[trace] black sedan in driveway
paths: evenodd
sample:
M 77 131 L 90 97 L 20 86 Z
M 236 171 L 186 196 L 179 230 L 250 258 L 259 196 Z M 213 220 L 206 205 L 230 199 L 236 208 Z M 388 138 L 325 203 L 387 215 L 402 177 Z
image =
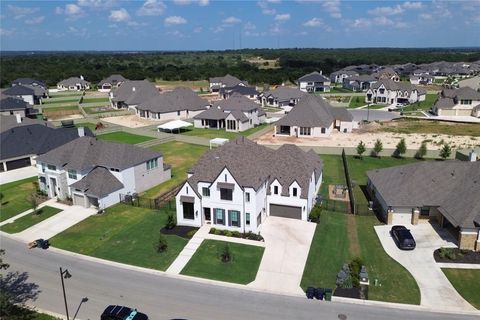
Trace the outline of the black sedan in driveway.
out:
M 392 238 L 393 238 L 399 248 L 403 250 L 411 250 L 415 249 L 416 245 L 416 243 L 409 229 L 408 229 L 404 226 L 398 225 L 394 225 L 396 226 L 392 226 L 391 231 Z

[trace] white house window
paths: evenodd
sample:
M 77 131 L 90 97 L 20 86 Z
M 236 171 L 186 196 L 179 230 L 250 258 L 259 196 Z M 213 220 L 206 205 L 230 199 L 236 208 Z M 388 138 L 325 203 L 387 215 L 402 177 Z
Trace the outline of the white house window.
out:
M 222 188 L 220 190 L 220 196 L 221 200 L 225 200 L 232 201 L 233 197 L 233 191 L 232 189 Z
M 470 105 L 472 104 L 472 100 L 461 99 L 461 102 L 459 102 L 463 105 Z
M 215 209 L 215 219 L 214 223 L 217 224 L 225 225 L 224 209 Z
M 309 136 L 311 135 L 311 128 L 309 127 L 300 127 L 300 135 L 304 135 Z
M 245 223 L 246 225 L 250 225 L 250 213 L 246 213 L 245 216 Z
M 229 216 L 229 226 L 233 226 L 238 227 L 240 226 L 240 212 L 238 211 L 233 210 L 229 210 L 228 212 Z
M 180 116 L 180 111 L 177 111 L 177 115 Z
M 274 186 L 274 194 L 277 195 L 278 195 L 278 186 Z
M 246 202 L 250 202 L 250 194 L 248 191 L 246 194 Z
M 297 188 L 293 188 L 292 192 L 294 197 L 297 197 Z
M 158 161 L 157 159 L 153 159 L 146 162 L 146 169 L 149 170 L 153 169 L 157 167 L 158 167 Z
M 202 195 L 206 197 L 210 197 L 210 189 L 207 187 L 203 187 L 202 190 Z
M 75 179 L 76 181 L 77 177 L 77 173 L 76 170 L 68 170 L 68 177 L 71 179 Z
M 321 128 L 321 133 L 324 134 L 326 133 L 326 129 L 325 128 Z
M 56 166 L 54 165 L 47 165 L 47 167 L 50 171 L 51 170 L 55 171 L 56 170 Z

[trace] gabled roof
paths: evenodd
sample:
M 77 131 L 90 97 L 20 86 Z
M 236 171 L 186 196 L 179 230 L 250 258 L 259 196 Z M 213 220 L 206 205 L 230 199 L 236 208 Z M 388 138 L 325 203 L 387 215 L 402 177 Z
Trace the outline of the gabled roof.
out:
M 127 80 L 121 84 L 118 88 L 114 88 L 112 91 L 112 100 L 118 102 L 124 102 L 130 105 L 137 105 L 159 94 L 159 90 L 153 84 L 147 80 Z
M 298 79 L 298 82 L 330 82 L 330 79 L 328 78 L 316 71 L 312 72 L 303 76 Z
M 353 82 L 353 81 L 364 82 L 374 82 L 378 80 L 372 75 L 364 74 L 362 75 L 358 75 L 347 78 L 346 81 Z
M 229 74 L 226 75 L 222 77 L 213 77 L 209 79 L 209 82 L 212 83 L 221 83 L 223 86 L 228 87 L 233 87 L 241 83 L 245 85 L 249 85 L 247 81 L 243 81 Z
M 1 94 L 0 95 L 0 111 L 20 110 L 24 110 L 30 107 L 30 105 L 22 99 L 12 96 L 8 96 Z
M 32 88 L 22 85 L 15 85 L 15 86 L 8 88 L 2 91 L 2 94 L 11 96 L 30 95 L 34 96 L 35 94 L 34 88 L 33 90 Z
M 124 188 L 124 185 L 107 169 L 103 167 L 96 167 L 80 180 L 70 185 L 71 188 L 77 189 L 81 191 L 90 196 L 101 198 L 111 193 Z
M 79 137 L 77 128 L 54 128 L 40 124 L 32 124 L 28 125 L 22 125 L 13 127 L 0 133 L 0 159 L 8 159 L 16 157 L 34 155 L 40 155 L 66 144 Z M 92 132 L 87 128 L 84 128 L 86 134 L 84 135 L 93 136 Z
M 194 116 L 194 119 L 213 120 L 221 120 L 226 119 L 227 115 L 229 114 L 215 107 L 212 107 Z
M 302 190 L 300 197 L 305 199 L 308 195 L 308 188 L 312 174 L 314 174 L 317 181 L 322 170 L 322 163 L 318 155 L 311 152 L 305 152 L 298 147 L 293 145 L 285 145 L 277 150 L 274 150 L 257 144 L 243 137 L 232 141 L 218 148 L 209 151 L 202 156 L 197 163 L 189 172 L 194 174 L 187 180 L 195 190 L 199 182 L 207 182 L 212 183 L 226 167 L 237 182 L 242 188 L 249 187 L 253 188 L 257 190 L 267 181 L 271 182 L 277 179 L 281 184 L 286 193 L 289 187 L 296 180 Z
M 254 86 L 250 86 L 236 85 L 237 86 L 229 87 L 224 87 L 220 88 L 220 93 L 231 93 L 229 94 L 237 93 L 243 95 L 258 95 L 259 93 Z
M 461 87 L 463 88 L 455 89 L 443 89 L 441 93 L 442 97 L 449 98 L 455 98 L 459 100 L 463 99 L 468 100 L 480 100 L 480 92 L 477 91 L 469 87 Z
M 62 85 L 67 87 L 72 86 L 74 86 L 78 84 L 84 85 L 88 85 L 91 83 L 87 81 L 78 77 L 70 77 L 59 82 L 57 85 Z
M 107 83 L 109 84 L 116 85 L 121 82 L 125 82 L 127 79 L 122 76 L 123 75 L 118 74 L 114 74 L 102 80 L 98 83 L 98 86 L 102 86 L 102 85 Z
M 388 168 L 368 171 L 367 175 L 388 206 L 399 207 L 409 207 L 438 206 L 439 211 L 456 227 L 463 227 L 468 228 L 475 227 L 474 221 L 478 220 L 480 211 L 480 162 L 471 162 L 453 160 L 438 162 L 434 161 L 420 162 Z
M 249 120 L 247 116 L 242 111 L 238 110 L 234 110 L 229 113 L 234 117 L 234 118 L 242 122 L 247 122 Z
M 17 123 L 17 120 L 15 115 L 0 115 L 0 132 L 2 132 L 18 127 L 31 125 L 36 124 L 52 128 L 56 128 L 55 127 L 51 122 L 42 120 L 34 119 L 27 118 L 25 117 L 21 119 L 21 123 Z
M 66 169 L 83 170 L 89 169 L 100 166 L 122 170 L 135 166 L 142 163 L 162 156 L 161 154 L 148 149 L 138 147 L 128 144 L 116 143 L 108 141 L 99 140 L 89 137 L 81 137 L 38 157 L 37 160 L 43 162 L 59 166 Z
M 164 113 L 187 110 L 192 111 L 205 110 L 209 103 L 208 101 L 198 96 L 192 89 L 184 87 L 178 87 L 171 91 L 154 95 L 150 99 L 142 101 L 137 107 L 138 110 L 147 110 L 153 112 Z
M 351 70 L 340 70 L 338 71 L 332 72 L 330 76 L 335 76 L 343 74 L 345 74 L 349 76 L 358 76 L 359 74 L 358 72 Z
M 304 92 L 299 90 L 298 88 L 294 88 L 282 86 L 280 86 L 276 88 L 277 89 L 266 91 L 261 94 L 265 97 L 272 96 L 280 102 L 284 101 L 288 101 L 291 99 L 298 99 L 308 94 Z
M 404 91 L 411 92 L 415 90 L 419 92 L 419 94 L 425 94 L 426 92 L 424 88 L 418 87 L 414 85 L 409 82 L 405 82 L 401 81 L 400 82 L 396 82 L 390 79 L 381 79 L 373 84 L 372 84 L 371 88 L 373 89 L 377 89 L 382 85 L 388 90 L 400 91 Z
M 41 86 L 45 89 L 47 89 L 47 86 L 45 82 L 41 81 L 26 77 L 27 78 L 18 78 L 12 81 L 12 86 L 17 85 L 24 85 Z
M 237 110 L 246 112 L 258 109 L 260 109 L 260 105 L 240 94 L 235 93 L 228 98 L 228 99 L 212 102 L 212 107 L 220 107 L 222 110 L 229 111 Z

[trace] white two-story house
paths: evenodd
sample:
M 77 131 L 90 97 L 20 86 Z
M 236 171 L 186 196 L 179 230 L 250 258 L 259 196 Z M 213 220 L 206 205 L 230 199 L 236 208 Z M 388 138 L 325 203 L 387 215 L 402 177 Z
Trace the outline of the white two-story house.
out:
M 457 89 L 443 89 L 432 109 L 435 114 L 439 116 L 469 116 L 480 117 L 480 92 L 477 91 L 469 87 L 464 87 Z
M 315 198 L 322 181 L 322 163 L 318 155 L 312 151 L 306 152 L 293 145 L 283 145 L 277 151 L 257 144 L 245 138 L 239 138 L 203 155 L 194 167 L 189 171 L 187 180 L 176 196 L 177 224 L 182 225 L 199 227 L 206 223 L 210 223 L 215 228 L 241 232 L 259 232 L 259 228 L 268 216 L 276 216 L 295 219 L 306 220 L 315 203 Z
M 409 104 L 425 100 L 426 96 L 426 91 L 422 88 L 415 86 L 408 82 L 396 82 L 390 79 L 383 79 L 373 84 L 370 89 L 367 90 L 365 100 L 366 103 L 383 104 L 388 105 L 405 104 Z
M 234 76 L 228 74 L 222 77 L 215 77 L 209 78 L 209 86 L 210 92 L 219 92 L 221 88 L 229 87 L 242 86 L 248 86 L 248 82 L 247 81 L 243 81 Z
M 95 207 L 101 209 L 114 205 L 120 201 L 120 195 L 134 195 L 170 179 L 171 175 L 170 167 L 164 164 L 162 155 L 151 150 L 130 145 L 98 140 L 92 137 L 81 137 L 37 157 L 36 163 L 38 171 L 39 187 L 51 198 L 57 198 L 61 199 L 72 198 L 74 204 L 89 207 Z
M 303 92 L 313 93 L 316 92 L 329 92 L 331 83 L 329 78 L 325 77 L 321 72 L 315 72 L 310 73 L 303 76 L 297 80 L 299 90 Z

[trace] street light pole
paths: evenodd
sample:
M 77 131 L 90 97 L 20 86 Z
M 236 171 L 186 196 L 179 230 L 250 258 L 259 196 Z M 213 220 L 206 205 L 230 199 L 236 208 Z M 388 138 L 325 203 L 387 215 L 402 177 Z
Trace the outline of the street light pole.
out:
M 66 315 L 67 320 L 69 320 L 69 315 L 67 303 L 66 295 L 65 291 L 64 278 L 67 279 L 71 277 L 71 275 L 68 271 L 68 269 L 62 270 L 62 267 L 60 267 L 60 275 L 62 287 L 64 300 L 65 305 Z

